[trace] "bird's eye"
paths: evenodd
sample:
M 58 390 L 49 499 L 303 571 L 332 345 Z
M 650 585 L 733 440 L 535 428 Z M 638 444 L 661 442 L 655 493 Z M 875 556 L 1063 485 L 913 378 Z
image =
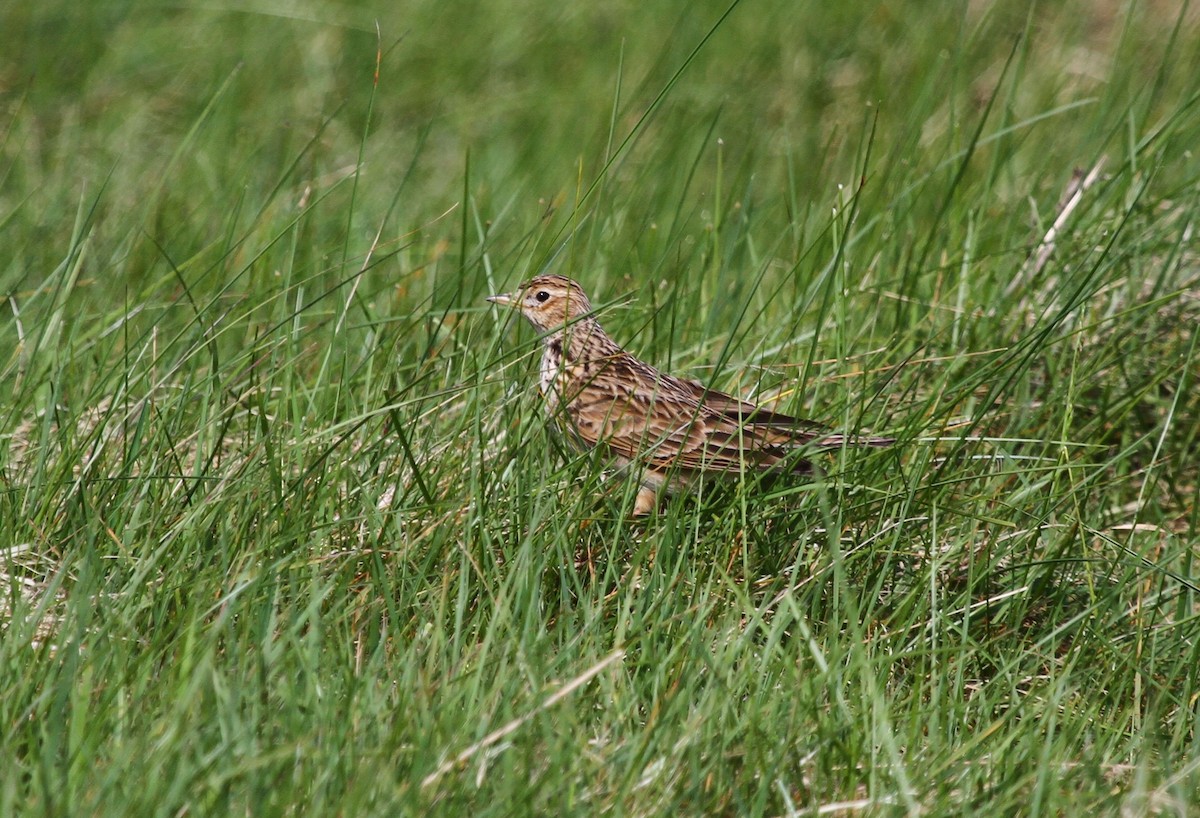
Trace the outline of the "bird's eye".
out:
M 547 301 L 550 296 L 548 292 L 543 290 L 538 292 L 535 297 L 538 302 L 543 302 Z

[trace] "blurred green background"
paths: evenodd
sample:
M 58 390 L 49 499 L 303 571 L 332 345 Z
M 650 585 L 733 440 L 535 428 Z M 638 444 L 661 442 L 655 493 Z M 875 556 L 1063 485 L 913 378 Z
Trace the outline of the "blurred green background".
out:
M 507 213 L 514 227 L 493 236 L 507 248 L 552 205 L 568 211 L 726 9 L 719 5 L 668 3 L 549 7 L 543 3 L 251 4 L 211 5 L 97 2 L 86 4 L 21 4 L 4 10 L 5 54 L 0 81 L 6 108 L 4 209 L 11 282 L 18 272 L 51 269 L 81 202 L 95 203 L 100 234 L 135 252 L 142 244 L 129 236 L 135 222 L 178 258 L 198 252 L 223 232 L 248 230 L 264 208 L 290 208 L 335 186 L 363 159 L 365 176 L 349 223 L 313 227 L 319 246 L 363 253 L 394 200 L 387 238 L 422 259 L 443 237 L 456 245 L 459 214 L 443 217 L 466 191 L 483 221 Z M 772 237 L 816 209 L 819 222 L 838 200 L 838 185 L 855 186 L 863 153 L 873 151 L 864 192 L 875 216 L 893 221 L 901 240 L 892 263 L 898 276 L 910 265 L 902 241 L 925 242 L 912 208 L 938 207 L 945 179 L 959 172 L 951 157 L 969 144 L 990 102 L 989 141 L 971 167 L 968 181 L 986 185 L 986 200 L 978 202 L 983 253 L 1021 253 L 1004 237 L 1014 224 L 1029 225 L 1031 196 L 1049 208 L 1072 170 L 1144 138 L 1193 88 L 1196 70 L 1195 15 L 1172 3 L 959 3 L 922 11 L 870 3 L 808 4 L 758 2 L 737 6 L 686 68 L 604 183 L 629 223 L 614 234 L 599 274 L 638 277 L 647 264 L 670 264 L 647 224 L 670 219 L 687 184 L 690 228 L 703 228 L 722 140 L 726 190 L 769 217 Z M 1190 145 L 1180 144 L 1175 158 L 1181 169 L 1189 160 Z M 383 49 L 378 88 L 373 83 L 378 49 Z M 661 191 L 651 202 L 637 193 L 648 186 Z

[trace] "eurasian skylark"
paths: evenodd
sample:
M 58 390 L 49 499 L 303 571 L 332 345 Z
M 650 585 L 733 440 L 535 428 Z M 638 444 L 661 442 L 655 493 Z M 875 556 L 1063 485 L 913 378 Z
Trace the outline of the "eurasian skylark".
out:
M 797 450 L 835 449 L 845 445 L 885 446 L 895 442 L 890 438 L 844 436 L 821 425 L 762 408 L 694 381 L 662 373 L 623 350 L 601 329 L 586 294 L 577 283 L 560 275 L 536 276 L 513 293 L 490 296 L 488 302 L 516 307 L 543 336 L 544 348 L 540 372 L 540 389 L 551 415 L 574 442 L 586 448 L 602 447 L 621 468 L 632 469 L 641 483 L 632 512 L 636 517 L 654 512 L 659 492 L 687 488 L 703 474 L 737 475 L 773 471 L 803 474 L 812 470 L 809 461 L 797 456 Z

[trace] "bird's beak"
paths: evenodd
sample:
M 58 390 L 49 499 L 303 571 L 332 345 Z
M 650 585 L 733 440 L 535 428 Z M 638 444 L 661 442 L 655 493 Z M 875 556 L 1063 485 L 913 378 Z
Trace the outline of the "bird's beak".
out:
M 514 294 L 499 294 L 487 297 L 487 301 L 503 306 L 510 306 L 517 302 Z

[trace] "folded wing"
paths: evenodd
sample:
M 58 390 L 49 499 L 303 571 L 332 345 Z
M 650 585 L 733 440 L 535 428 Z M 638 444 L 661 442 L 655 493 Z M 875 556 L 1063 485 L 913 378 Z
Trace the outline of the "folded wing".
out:
M 808 471 L 808 464 L 793 456 L 798 448 L 810 445 L 824 437 L 808 426 L 776 413 L 759 414 L 756 406 L 722 394 L 728 402 L 714 406 L 699 401 L 691 390 L 685 392 L 664 388 L 652 393 L 606 384 L 604 400 L 574 401 L 568 409 L 575 432 L 586 445 L 606 447 L 619 456 L 661 469 L 675 467 L 687 471 L 763 471 L 783 467 L 797 472 Z

